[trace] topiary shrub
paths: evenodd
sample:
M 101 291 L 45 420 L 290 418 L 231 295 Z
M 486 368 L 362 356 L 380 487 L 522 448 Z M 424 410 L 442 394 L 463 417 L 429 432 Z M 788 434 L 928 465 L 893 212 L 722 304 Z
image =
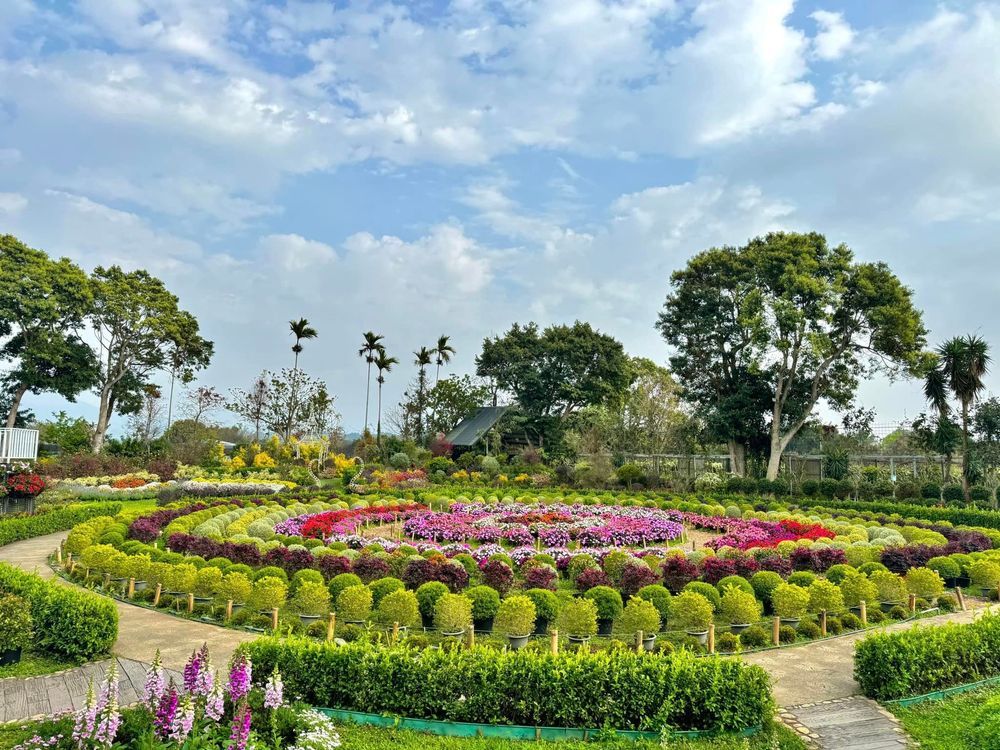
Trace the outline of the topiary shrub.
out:
M 636 595 L 652 603 L 659 613 L 662 623 L 666 623 L 670 615 L 671 602 L 672 597 L 669 591 L 662 585 L 654 584 L 640 589 Z
M 261 578 L 268 577 L 278 578 L 287 585 L 288 583 L 288 575 L 282 568 L 275 566 L 266 566 L 259 569 L 254 573 L 253 578 L 254 581 L 260 580 Z
M 862 623 L 859 617 L 858 617 L 852 613 L 846 613 L 841 615 L 839 619 L 843 630 L 858 630 L 862 628 Z
M 493 588 L 504 596 L 512 587 L 514 583 L 514 575 L 510 566 L 506 563 L 500 560 L 490 559 L 482 566 L 481 570 L 482 580 L 484 584 Z
M 870 580 L 874 583 L 878 591 L 879 601 L 883 603 L 903 602 L 907 597 L 907 591 L 906 584 L 903 578 L 895 573 L 879 571 L 874 573 L 870 576 Z
M 752 624 L 760 619 L 762 612 L 761 606 L 754 595 L 736 586 L 731 586 L 726 588 L 721 598 L 720 616 L 724 622 L 735 625 L 746 624 Z
M 896 605 L 889 610 L 887 614 L 890 619 L 901 621 L 907 619 L 910 615 L 909 611 L 901 605 Z
M 371 590 L 367 586 L 363 585 L 351 586 L 341 591 L 336 600 L 336 610 L 339 618 L 347 623 L 360 623 L 368 620 L 371 615 L 373 607 L 373 598 Z
M 793 643 L 797 640 L 798 634 L 795 628 L 789 625 L 782 625 L 779 629 L 779 643 L 787 645 Z
M 809 601 L 808 608 L 811 613 L 818 613 L 824 611 L 831 613 L 840 612 L 844 607 L 844 599 L 840 588 L 831 581 L 824 579 L 817 579 L 808 587 Z
M 958 563 L 949 557 L 943 556 L 932 557 L 927 563 L 926 567 L 931 570 L 937 572 L 945 581 L 952 581 L 961 575 L 961 569 Z
M 250 607 L 259 612 L 269 612 L 273 609 L 283 607 L 287 596 L 287 584 L 279 578 L 267 576 L 259 579 L 254 582 L 252 591 L 248 603 Z
M 445 593 L 436 603 L 434 609 L 434 627 L 444 634 L 455 634 L 465 632 L 472 624 L 472 601 L 466 596 L 459 594 Z
M 793 573 L 788 577 L 787 582 L 807 589 L 817 578 L 816 574 L 810 571 L 802 570 Z
M 818 480 L 808 479 L 801 482 L 800 491 L 807 497 L 812 497 L 816 496 L 819 490 L 819 484 Z
M 671 623 L 678 628 L 691 632 L 703 632 L 711 624 L 713 615 L 713 607 L 707 598 L 693 590 L 687 590 L 675 597 L 671 604 Z
M 906 586 L 909 592 L 914 594 L 918 597 L 929 601 L 933 601 L 944 592 L 945 586 L 942 577 L 935 571 L 928 568 L 911 568 L 905 575 Z
M 843 630 L 842 620 L 838 617 L 827 617 L 827 633 L 830 635 L 839 635 Z
M 448 593 L 448 587 L 437 581 L 432 581 L 424 584 L 417 588 L 415 594 L 419 604 L 420 615 L 429 620 L 433 617 L 437 601 L 444 595 Z
M 716 585 L 718 592 L 723 596 L 727 588 L 732 587 L 736 587 L 749 594 L 755 595 L 754 587 L 744 578 L 738 575 L 731 575 L 720 579 Z
M 771 605 L 771 598 L 774 590 L 784 582 L 779 574 L 771 571 L 761 571 L 754 574 L 750 579 L 750 583 L 756 597 L 764 604 L 766 608 L 770 609 Z
M 844 604 L 849 607 L 859 607 L 862 601 L 872 604 L 877 603 L 879 599 L 879 592 L 877 586 L 867 577 L 859 573 L 847 576 L 840 584 L 840 588 Z
M 992 499 L 992 492 L 986 487 L 977 485 L 970 488 L 969 495 L 972 502 L 983 505 L 991 503 Z
M 615 620 L 622 612 L 624 607 L 621 595 L 615 590 L 607 586 L 598 586 L 588 590 L 584 595 L 584 597 L 593 601 L 597 608 L 597 612 L 598 620 Z
M 615 631 L 620 633 L 626 638 L 632 636 L 640 631 L 648 636 L 659 632 L 661 625 L 660 613 L 652 603 L 644 599 L 634 596 L 629 601 L 620 615 L 615 622 Z
M 942 612 L 948 613 L 956 611 L 958 607 L 957 599 L 951 594 L 943 594 L 938 597 L 937 605 Z
M 741 640 L 740 636 L 730 632 L 724 632 L 717 637 L 716 642 L 716 650 L 721 653 L 737 653 L 741 651 Z
M 395 469 L 400 470 L 404 470 L 410 468 L 411 464 L 411 459 L 405 452 L 398 452 L 391 455 L 389 461 L 390 465 Z
M 933 482 L 929 482 L 922 485 L 920 492 L 922 498 L 931 500 L 940 501 L 941 499 L 941 486 Z
M 721 597 L 717 589 L 710 584 L 699 581 L 693 581 L 684 586 L 683 591 L 697 593 L 708 600 L 714 611 L 718 611 L 721 605 Z
M 18 596 L 10 594 L 0 594 L 0 653 L 22 649 L 32 643 L 32 620 L 28 601 Z
M 772 595 L 772 606 L 776 615 L 782 619 L 792 620 L 802 618 L 807 611 L 810 597 L 807 589 L 790 583 L 783 583 L 775 589 Z
M 804 620 L 798 625 L 797 630 L 798 634 L 807 639 L 813 640 L 821 636 L 821 627 L 811 620 Z
M 483 625 L 492 620 L 496 616 L 501 604 L 500 596 L 494 588 L 487 586 L 476 586 L 468 589 L 465 594 L 472 602 L 472 613 L 473 621 L 478 625 Z
M 520 637 L 531 634 L 534 630 L 536 619 L 536 609 L 532 599 L 523 595 L 516 595 L 504 599 L 500 604 L 495 616 L 494 625 L 495 632 L 510 637 Z
M 826 578 L 833 583 L 839 585 L 848 575 L 855 574 L 857 571 L 849 565 L 845 564 L 837 564 L 828 569 L 825 574 Z
M 329 613 L 331 598 L 325 583 L 306 580 L 300 584 L 292 600 L 292 607 L 300 614 L 313 617 L 323 616 Z
M 953 504 L 960 504 L 964 502 L 965 498 L 964 491 L 961 484 L 955 483 L 950 483 L 943 486 L 941 494 L 942 498 L 946 503 Z
M 301 584 L 307 582 L 317 583 L 325 586 L 326 584 L 322 574 L 316 570 L 306 568 L 298 571 L 292 576 L 289 582 L 289 595 L 294 596 Z
M 404 582 L 397 578 L 391 577 L 385 577 L 368 583 L 368 588 L 372 591 L 373 599 L 373 606 L 377 608 L 382 599 L 386 596 L 394 592 L 405 588 Z
M 230 600 L 237 604 L 245 604 L 251 596 L 253 585 L 248 577 L 238 572 L 230 572 L 225 575 L 217 587 L 216 592 L 217 597 L 222 601 Z
M 969 576 L 973 584 L 985 590 L 994 591 L 1000 583 L 1000 564 L 995 563 L 987 560 L 980 560 L 973 563 L 969 568 Z
M 764 628 L 758 625 L 752 625 L 740 633 L 740 640 L 743 647 L 747 649 L 754 649 L 763 648 L 771 645 L 771 636 Z
M 382 597 L 377 606 L 376 616 L 379 622 L 386 626 L 391 626 L 396 622 L 402 627 L 415 627 L 420 625 L 421 617 L 419 604 L 415 593 L 403 589 L 399 589 L 389 593 Z
M 335 576 L 328 584 L 328 588 L 332 601 L 336 602 L 341 592 L 347 588 L 354 586 L 360 586 L 364 585 L 360 578 L 356 574 L 350 573 L 343 573 Z
M 598 615 L 597 606 L 593 600 L 581 597 L 576 597 L 563 605 L 558 615 L 557 622 L 559 631 L 569 636 L 577 638 L 589 638 L 597 633 L 597 623 Z

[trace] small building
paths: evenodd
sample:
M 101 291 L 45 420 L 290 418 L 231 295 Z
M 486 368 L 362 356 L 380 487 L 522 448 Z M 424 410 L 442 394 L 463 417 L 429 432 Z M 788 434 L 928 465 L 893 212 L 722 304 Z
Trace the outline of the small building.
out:
M 455 453 L 460 454 L 473 448 L 496 426 L 510 407 L 506 406 L 498 407 L 482 407 L 464 418 L 445 436 L 445 440 L 454 446 Z

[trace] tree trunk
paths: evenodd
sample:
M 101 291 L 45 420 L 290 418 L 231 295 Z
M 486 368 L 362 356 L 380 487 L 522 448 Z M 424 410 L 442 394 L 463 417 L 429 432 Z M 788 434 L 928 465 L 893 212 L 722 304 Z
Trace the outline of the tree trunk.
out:
M 742 477 L 746 476 L 745 444 L 738 441 L 734 440 L 728 440 L 728 447 L 731 464 L 730 469 L 731 473 L 737 476 Z
M 969 451 L 968 428 L 968 411 L 969 405 L 967 401 L 962 400 L 962 423 L 963 445 L 962 468 L 962 485 L 965 502 L 970 501 L 970 492 L 968 479 L 969 467 Z
M 95 427 L 92 443 L 92 452 L 97 454 L 102 451 L 111 416 L 110 391 L 110 387 L 101 393 L 100 400 L 99 414 Z
M 7 417 L 6 423 L 6 427 L 10 429 L 15 427 L 20 404 L 22 399 L 28 388 L 26 384 L 19 384 L 12 395 L 10 410 Z
M 378 389 L 377 421 L 377 444 L 380 449 L 381 447 L 381 390 L 382 386 L 379 382 Z
M 171 375 L 168 404 L 168 417 L 166 430 L 168 433 L 172 424 L 172 407 L 174 392 L 174 388 L 176 368 L 171 369 Z
M 781 437 L 780 433 L 772 431 L 770 452 L 767 469 L 766 477 L 770 480 L 775 480 L 780 472 L 781 459 L 790 437 L 786 440 Z
M 369 423 L 369 412 L 370 390 L 370 372 L 372 363 L 370 359 L 368 361 L 368 370 L 366 388 L 365 417 L 365 427 L 364 431 L 368 433 Z

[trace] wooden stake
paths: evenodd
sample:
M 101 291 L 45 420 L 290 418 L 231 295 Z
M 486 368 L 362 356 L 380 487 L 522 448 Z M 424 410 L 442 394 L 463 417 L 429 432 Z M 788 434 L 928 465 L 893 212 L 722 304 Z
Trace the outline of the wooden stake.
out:
M 72 572 L 73 567 L 74 563 L 72 553 L 68 553 L 66 560 L 66 566 Z
M 550 633 L 550 648 L 552 655 L 557 655 L 559 650 L 559 646 L 558 629 L 553 629 Z
M 908 604 L 909 610 L 911 614 L 915 614 L 916 610 L 916 596 L 914 592 L 909 594 Z
M 466 636 L 466 642 L 467 648 L 473 648 L 475 644 L 475 633 L 473 625 L 469 625 L 467 629 Z
M 155 607 L 159 605 L 162 591 L 162 584 L 157 583 L 155 589 L 154 597 L 153 602 L 153 606 Z
M 271 618 L 272 630 L 275 631 L 278 629 L 279 608 L 273 608 L 271 614 Z
M 820 613 L 820 628 L 822 637 L 827 637 L 827 611 L 823 609 Z
M 327 632 L 326 641 L 332 641 L 335 635 L 336 621 L 336 612 L 330 612 L 327 627 Z
M 399 632 L 400 626 L 399 622 L 394 622 L 392 628 L 392 639 L 393 643 L 397 642 L 399 638 Z
M 131 600 L 134 596 L 135 590 L 135 577 L 130 577 L 128 582 L 127 593 L 127 598 Z
M 867 604 L 865 600 L 861 600 L 860 603 L 860 618 L 863 626 L 867 626 L 868 622 L 867 613 Z
M 961 611 L 966 611 L 966 607 L 961 587 L 956 587 L 955 591 L 959 606 Z
M 194 597 L 193 593 L 187 593 L 187 610 L 189 614 L 193 613 L 194 605 Z
M 777 615 L 773 618 L 772 629 L 772 635 L 773 645 L 777 646 L 780 645 L 780 619 Z
M 103 586 L 106 588 L 110 585 L 111 575 L 110 571 L 109 573 L 105 573 Z
M 639 630 L 636 634 L 636 652 L 641 653 L 643 649 L 643 631 Z
M 57 564 L 61 564 L 63 560 L 61 545 L 60 547 L 57 547 L 55 552 L 56 556 Z
M 715 654 L 715 627 L 714 623 L 709 625 L 708 632 L 708 654 Z
M 233 604 L 234 604 L 233 600 L 229 599 L 226 603 L 225 616 L 225 621 L 228 622 L 232 617 Z

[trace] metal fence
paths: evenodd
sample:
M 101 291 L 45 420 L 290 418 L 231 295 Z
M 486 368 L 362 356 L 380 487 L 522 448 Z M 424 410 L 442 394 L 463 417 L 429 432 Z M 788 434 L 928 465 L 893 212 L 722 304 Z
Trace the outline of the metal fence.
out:
M 38 455 L 39 434 L 38 430 L 19 428 L 0 428 L 0 464 L 7 463 L 13 461 L 36 460 Z

